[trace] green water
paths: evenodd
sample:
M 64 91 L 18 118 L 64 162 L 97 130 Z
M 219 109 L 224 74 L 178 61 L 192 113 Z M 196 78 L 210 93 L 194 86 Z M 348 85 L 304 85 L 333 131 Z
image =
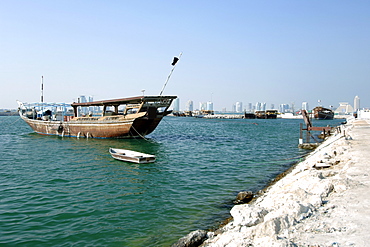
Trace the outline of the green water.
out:
M 303 120 L 247 120 L 241 119 L 231 120 L 184 118 L 166 117 L 157 128 L 147 139 L 105 140 L 52 137 L 35 134 L 19 117 L 0 117 L 0 246 L 169 246 L 179 238 L 196 229 L 209 229 L 216 226 L 229 216 L 229 211 L 237 193 L 242 190 L 260 190 L 278 174 L 285 170 L 306 152 L 297 148 L 299 133 L 299 124 Z M 157 162 L 150 164 L 135 164 L 117 161 L 111 158 L 108 151 L 109 147 L 123 148 L 157 155 Z M 337 125 L 341 120 L 316 122 L 314 125 Z

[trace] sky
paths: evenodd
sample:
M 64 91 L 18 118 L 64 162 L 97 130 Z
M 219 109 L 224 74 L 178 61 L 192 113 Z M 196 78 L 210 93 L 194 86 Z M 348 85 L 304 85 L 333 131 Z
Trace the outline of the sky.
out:
M 17 108 L 16 100 L 30 103 L 40 101 L 42 75 L 44 87 L 44 101 L 72 103 L 81 95 L 93 96 L 95 100 L 122 98 L 141 95 L 158 95 L 162 88 L 172 68 L 171 63 L 174 56 L 182 55 L 164 91 L 164 95 L 177 95 L 180 99 L 180 108 L 184 110 L 187 101 L 192 100 L 197 108 L 200 102 L 212 101 L 215 110 L 230 109 L 239 100 L 245 107 L 248 103 L 265 102 L 267 106 L 294 103 L 298 109 L 304 101 L 312 108 L 318 105 L 339 107 L 339 102 L 349 102 L 352 106 L 355 95 L 360 97 L 362 107 L 370 107 L 370 1 L 326 0 L 295 1 L 291 0 L 273 0 L 269 1 L 239 0 L 221 1 L 217 0 L 161 1 L 145 0 L 139 1 L 57 0 L 53 1 L 39 0 L 0 0 L 0 108 Z

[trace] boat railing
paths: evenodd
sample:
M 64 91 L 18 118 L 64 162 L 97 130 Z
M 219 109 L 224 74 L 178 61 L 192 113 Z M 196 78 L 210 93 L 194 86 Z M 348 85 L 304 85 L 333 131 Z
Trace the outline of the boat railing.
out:
M 95 121 L 99 120 L 99 117 L 79 117 L 74 119 L 77 121 Z
M 73 116 L 73 114 L 72 109 L 70 104 L 62 103 L 41 103 L 37 102 L 39 103 L 21 103 L 19 109 L 21 115 L 30 119 L 49 121 L 64 121 L 66 116 L 67 117 Z

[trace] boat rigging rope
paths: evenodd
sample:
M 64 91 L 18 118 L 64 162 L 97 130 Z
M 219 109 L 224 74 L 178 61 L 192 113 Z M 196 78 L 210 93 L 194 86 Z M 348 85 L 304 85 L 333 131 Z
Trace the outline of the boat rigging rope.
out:
M 21 119 L 20 116 L 18 119 L 13 122 L 6 124 L 8 125 L 12 125 Z M 1 121 L 1 123 L 4 123 L 6 121 Z
M 169 122 L 164 119 L 166 118 L 162 118 L 162 120 L 168 124 L 173 130 L 176 130 L 176 128 L 172 126 Z
M 135 129 L 133 125 L 131 126 L 136 133 L 142 138 L 147 141 L 150 141 L 142 135 Z
M 134 131 L 142 138 L 147 141 L 151 141 L 150 140 L 142 135 L 135 129 L 133 125 L 131 126 Z M 173 130 L 176 130 L 169 122 L 164 119 L 166 118 L 162 118 L 162 120 L 168 124 Z

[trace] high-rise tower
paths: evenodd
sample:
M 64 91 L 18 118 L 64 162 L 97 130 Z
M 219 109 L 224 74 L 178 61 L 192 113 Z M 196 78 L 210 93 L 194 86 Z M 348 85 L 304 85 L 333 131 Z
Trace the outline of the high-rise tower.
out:
M 360 100 L 359 96 L 355 96 L 354 101 L 354 110 L 356 113 L 359 109 L 360 111 Z
M 190 99 L 187 103 L 186 110 L 189 111 L 193 111 L 193 101 L 191 100 Z
M 236 102 L 236 112 L 242 112 L 243 110 L 242 102 Z
M 180 99 L 178 98 L 176 98 L 173 103 L 173 111 L 177 112 L 180 111 Z
M 303 102 L 302 104 L 302 108 L 300 109 L 308 111 L 309 109 L 309 107 L 308 102 Z

